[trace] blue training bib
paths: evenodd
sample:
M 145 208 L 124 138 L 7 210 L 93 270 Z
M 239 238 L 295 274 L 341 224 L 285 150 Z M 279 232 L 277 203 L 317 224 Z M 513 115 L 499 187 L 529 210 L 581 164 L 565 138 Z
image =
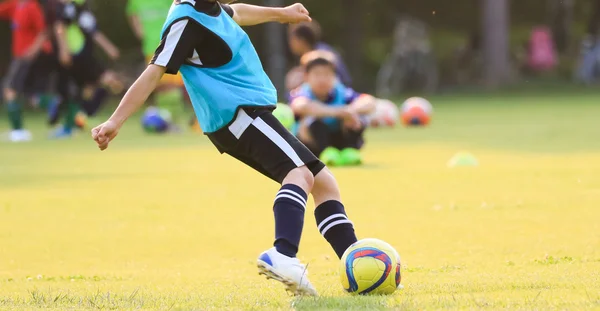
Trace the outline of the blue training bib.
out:
M 198 11 L 191 5 L 183 2 L 172 6 L 162 31 L 161 37 L 171 24 L 179 20 L 187 18 L 198 23 L 219 37 L 230 47 L 233 56 L 229 63 L 215 68 L 202 67 L 201 60 L 189 61 L 180 67 L 180 71 L 197 117 L 202 128 L 205 133 L 215 132 L 232 121 L 239 107 L 244 106 L 274 106 L 277 101 L 277 91 L 264 70 L 258 55 L 250 39 L 243 29 L 222 9 L 218 16 L 211 16 Z

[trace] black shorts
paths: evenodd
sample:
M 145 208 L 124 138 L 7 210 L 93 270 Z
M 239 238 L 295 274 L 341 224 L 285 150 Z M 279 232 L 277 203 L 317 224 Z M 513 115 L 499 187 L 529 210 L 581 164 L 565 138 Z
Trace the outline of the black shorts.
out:
M 51 89 L 52 79 L 58 68 L 58 59 L 54 53 L 41 53 L 32 64 L 26 81 L 25 92 L 31 94 L 48 92 Z
M 316 176 L 325 166 L 313 153 L 294 136 L 272 115 L 271 110 L 267 108 L 246 107 L 239 109 L 236 117 L 230 124 L 213 133 L 209 133 L 208 137 L 221 153 L 226 153 L 237 159 L 273 180 L 281 183 L 290 171 L 301 166 L 305 166 Z
M 102 76 L 105 72 L 106 68 L 96 57 L 92 55 L 83 54 L 74 56 L 72 60 L 72 65 L 68 69 L 71 76 L 77 84 L 81 86 L 97 84 Z
M 24 90 L 26 83 L 27 78 L 29 74 L 32 64 L 31 60 L 20 59 L 16 59 L 11 62 L 10 66 L 4 80 L 4 87 L 8 88 L 20 93 Z
M 366 122 L 363 122 L 364 126 L 358 130 L 344 130 L 343 128 L 333 129 L 321 120 L 310 117 L 301 120 L 301 126 L 308 126 L 312 136 L 317 138 L 313 138 L 311 143 L 302 141 L 304 144 L 308 146 L 311 151 L 316 154 L 319 154 L 328 147 L 333 147 L 340 150 L 347 148 L 361 149 L 364 144 L 364 140 L 363 136 L 366 126 Z

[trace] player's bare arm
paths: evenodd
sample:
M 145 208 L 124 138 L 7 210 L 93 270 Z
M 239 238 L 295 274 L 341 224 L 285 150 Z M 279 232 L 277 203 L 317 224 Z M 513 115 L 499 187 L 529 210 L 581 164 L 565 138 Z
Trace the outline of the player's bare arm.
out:
M 138 40 L 142 40 L 144 36 L 144 33 L 143 28 L 141 24 L 140 19 L 138 15 L 131 15 L 128 20 L 131 27 L 135 35 L 138 39 Z
M 239 3 L 230 5 L 234 12 L 233 19 L 241 26 L 250 26 L 269 22 L 290 23 L 294 23 L 307 22 L 311 21 L 308 10 L 301 4 L 297 3 L 290 6 L 281 8 L 265 7 Z
M 60 63 L 64 66 L 70 66 L 72 61 L 71 55 L 68 48 L 66 37 L 66 26 L 61 22 L 57 22 L 54 27 L 55 35 L 58 47 L 58 54 Z
M 120 54 L 119 50 L 102 32 L 98 31 L 97 30 L 94 34 L 94 40 L 104 51 L 111 59 L 115 60 L 119 58 Z
M 334 107 L 317 102 L 303 97 L 295 99 L 291 104 L 291 107 L 295 114 L 302 117 L 316 117 L 314 118 L 333 117 L 343 120 L 346 127 L 351 128 L 356 128 L 360 127 L 360 121 L 359 114 L 351 108 L 351 106 Z
M 358 114 L 362 115 L 366 115 L 370 114 L 375 110 L 376 104 L 376 100 L 373 96 L 365 94 L 364 94 L 360 96 L 348 106 L 350 110 L 351 111 Z
M 116 137 L 121 127 L 127 119 L 141 107 L 155 89 L 166 70 L 165 66 L 149 65 L 139 78 L 135 82 L 127 92 L 121 101 L 119 105 L 109 120 L 98 126 L 92 129 L 92 137 L 96 142 L 100 150 L 105 150 L 112 139 Z
M 333 117 L 338 118 L 346 120 L 353 120 L 358 119 L 357 113 L 350 110 L 349 106 L 337 107 L 323 104 L 319 102 L 311 100 L 305 97 L 300 97 L 291 102 L 291 107 L 295 114 L 301 117 L 316 117 L 314 118 Z

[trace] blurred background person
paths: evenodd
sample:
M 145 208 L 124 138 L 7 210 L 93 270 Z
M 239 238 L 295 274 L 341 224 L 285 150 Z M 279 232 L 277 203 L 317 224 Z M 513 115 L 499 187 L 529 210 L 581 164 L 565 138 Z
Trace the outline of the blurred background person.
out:
M 22 106 L 18 101 L 18 96 L 23 94 L 25 88 L 25 84 L 34 62 L 42 50 L 47 53 L 51 52 L 51 46 L 47 39 L 47 30 L 44 15 L 42 9 L 36 0 L 9 0 L 0 3 L 0 18 L 6 19 L 11 22 L 12 34 L 12 60 L 4 81 L 3 95 L 7 108 L 11 129 L 8 135 L 8 139 L 13 142 L 17 142 L 28 141 L 32 139 L 31 133 L 24 128 L 22 113 Z
M 166 16 L 169 11 L 172 2 L 163 0 L 128 0 L 126 8 L 129 22 L 134 34 L 142 44 L 142 51 L 147 63 L 150 62 L 156 49 L 160 45 L 161 39 L 161 32 Z M 153 94 L 153 100 L 157 107 L 169 111 L 173 119 L 170 129 L 178 132 L 179 128 L 176 123 L 183 113 L 184 107 L 184 93 L 183 80 L 180 73 L 176 75 L 164 75 L 159 86 Z
M 305 82 L 291 93 L 290 105 L 298 119 L 294 132 L 301 141 L 317 156 L 327 165 L 339 166 L 358 165 L 362 163 L 362 158 L 359 151 L 364 142 L 363 134 L 368 124 L 365 117 L 375 109 L 375 100 L 372 96 L 358 93 L 346 86 L 338 80 L 336 75 L 335 54 L 325 51 L 313 51 L 303 57 L 305 73 Z
M 123 92 L 123 86 L 113 71 L 107 69 L 104 63 L 94 55 L 96 43 L 113 60 L 119 59 L 120 54 L 119 50 L 97 27 L 96 18 L 89 8 L 87 1 L 83 0 L 61 0 L 57 12 L 58 16 L 55 25 L 55 34 L 58 47 L 58 55 L 61 66 L 58 89 L 62 99 L 62 110 L 66 111 L 64 123 L 50 137 L 57 138 L 70 137 L 76 124 L 76 115 L 82 108 L 88 116 L 94 116 L 108 95 L 108 90 L 115 94 Z M 56 108 L 56 117 L 60 110 Z

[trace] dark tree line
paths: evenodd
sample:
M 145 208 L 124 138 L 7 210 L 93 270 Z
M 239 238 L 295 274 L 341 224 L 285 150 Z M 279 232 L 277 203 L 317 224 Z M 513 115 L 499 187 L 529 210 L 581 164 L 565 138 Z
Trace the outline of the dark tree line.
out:
M 430 26 L 434 41 L 434 48 L 442 54 L 458 41 L 465 39 L 471 34 L 482 29 L 485 24 L 481 21 L 484 14 L 482 4 L 490 0 L 463 0 L 457 1 L 437 0 L 302 0 L 280 0 L 286 4 L 301 1 L 311 12 L 313 17 L 322 24 L 324 40 L 338 48 L 346 60 L 360 88 L 372 88 L 375 74 L 380 64 L 390 49 L 391 43 L 391 33 L 396 19 L 404 13 L 421 19 Z M 99 25 L 111 39 L 125 51 L 136 49 L 138 44 L 130 30 L 124 12 L 126 0 L 90 0 L 99 20 Z M 549 7 L 551 1 L 568 1 L 566 0 L 507 0 L 510 17 L 509 24 L 511 28 L 526 27 L 551 22 Z M 595 10 L 600 24 L 600 0 L 573 0 L 572 21 L 578 25 L 573 29 L 585 29 L 592 14 Z M 265 25 L 247 29 L 263 57 L 268 54 L 267 33 Z M 10 32 L 8 23 L 2 23 L 0 29 L 0 37 L 3 42 L 9 43 Z M 8 44 L 1 44 L 0 55 L 4 63 L 8 60 L 10 52 Z M 264 4 L 265 0 L 249 0 L 244 2 L 255 4 Z M 285 33 L 280 31 L 277 40 L 285 40 Z M 594 10 L 594 2 L 598 9 Z

